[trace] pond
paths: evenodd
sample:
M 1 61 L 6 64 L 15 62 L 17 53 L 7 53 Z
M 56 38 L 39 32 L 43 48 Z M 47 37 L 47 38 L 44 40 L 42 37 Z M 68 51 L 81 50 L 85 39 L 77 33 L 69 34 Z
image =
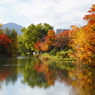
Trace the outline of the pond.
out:
M 40 60 L 34 57 L 19 57 L 15 58 L 0 58 L 0 95 L 95 95 L 95 69 L 93 68 L 83 68 L 79 66 L 79 67 L 74 66 L 71 62 L 59 62 L 61 63 L 54 62 L 46 62 L 44 63 Z

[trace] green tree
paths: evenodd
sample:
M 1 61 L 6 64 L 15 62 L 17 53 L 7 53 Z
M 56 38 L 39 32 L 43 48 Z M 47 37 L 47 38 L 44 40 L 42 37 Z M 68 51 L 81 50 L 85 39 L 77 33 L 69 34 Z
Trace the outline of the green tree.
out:
M 25 46 L 25 43 L 24 43 L 22 35 L 18 35 L 18 53 L 20 53 L 22 55 L 26 54 L 28 50 Z
M 4 30 L 2 29 L 2 25 L 4 24 L 0 24 L 0 34 L 4 34 Z
M 53 28 L 53 26 L 48 25 L 50 24 L 45 23 L 43 24 L 41 23 L 36 25 L 32 24 L 30 25 L 26 28 L 24 28 L 26 27 L 22 28 L 21 32 L 22 30 L 22 35 L 23 43 L 24 43 L 26 48 L 27 48 L 29 53 L 32 54 L 33 54 L 34 46 L 33 48 L 34 44 L 38 41 L 37 40 L 47 35 L 48 30 L 54 29 Z

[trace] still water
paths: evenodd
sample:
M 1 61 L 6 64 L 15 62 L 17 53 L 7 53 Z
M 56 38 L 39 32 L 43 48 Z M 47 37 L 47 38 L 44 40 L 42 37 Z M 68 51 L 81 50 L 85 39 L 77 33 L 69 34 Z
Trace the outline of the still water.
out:
M 77 67 L 72 64 L 70 63 L 72 62 L 61 62 L 59 63 L 55 62 L 51 62 L 50 64 L 46 62 L 44 63 L 37 59 L 38 58 L 26 57 L 18 57 L 16 58 L 0 58 L 0 95 L 95 95 L 95 69 L 93 68 L 87 68 Z

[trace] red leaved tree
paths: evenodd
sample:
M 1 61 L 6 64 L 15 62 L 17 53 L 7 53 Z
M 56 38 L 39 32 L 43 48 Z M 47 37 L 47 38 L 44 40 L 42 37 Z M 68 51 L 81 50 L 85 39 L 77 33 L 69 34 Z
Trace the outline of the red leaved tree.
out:
M 6 34 L 1 34 L 0 37 L 0 53 L 2 54 L 7 53 L 7 50 L 12 42 L 12 40 L 8 38 Z

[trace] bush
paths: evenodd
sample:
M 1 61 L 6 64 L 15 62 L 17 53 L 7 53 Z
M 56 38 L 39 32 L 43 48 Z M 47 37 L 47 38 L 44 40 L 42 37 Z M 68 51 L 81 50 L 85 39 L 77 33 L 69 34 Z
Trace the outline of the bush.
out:
M 55 56 L 57 54 L 58 50 L 59 49 L 54 49 L 50 51 L 50 55 Z
M 61 58 L 69 58 L 69 56 L 70 50 L 66 50 L 68 51 L 61 51 L 57 53 L 57 56 Z

